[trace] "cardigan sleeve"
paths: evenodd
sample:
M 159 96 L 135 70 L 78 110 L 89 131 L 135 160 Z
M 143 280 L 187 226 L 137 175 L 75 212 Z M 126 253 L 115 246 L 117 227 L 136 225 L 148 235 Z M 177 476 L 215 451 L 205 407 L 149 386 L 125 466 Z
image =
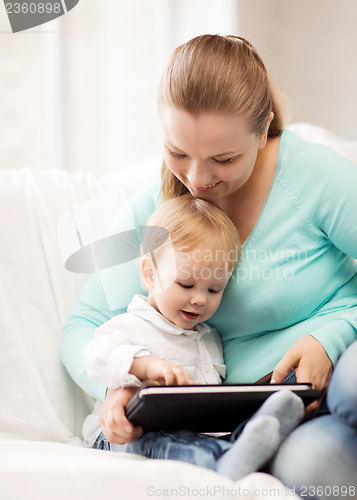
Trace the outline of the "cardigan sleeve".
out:
M 344 282 L 340 289 L 336 289 L 332 298 L 335 304 L 344 303 L 346 307 L 342 305 L 339 317 L 311 332 L 314 337 L 322 344 L 331 360 L 335 364 L 338 358 L 351 343 L 357 339 L 357 262 L 357 254 L 357 166 L 325 147 L 313 145 L 312 151 L 316 151 L 318 160 L 311 170 L 312 176 L 304 181 L 310 183 L 306 190 L 307 194 L 302 205 L 302 212 L 306 222 L 310 228 L 319 238 L 324 239 L 327 247 L 334 252 L 334 257 L 336 273 L 345 273 Z M 313 189 L 315 196 L 308 196 Z
M 91 379 L 88 374 L 85 366 L 84 355 L 85 348 L 94 338 L 96 328 L 116 315 L 125 312 L 128 305 L 136 293 L 143 293 L 140 283 L 139 275 L 135 260 L 124 265 L 97 272 L 90 277 L 82 289 L 79 299 L 72 308 L 70 316 L 64 327 L 64 332 L 61 345 L 61 361 L 72 378 L 86 393 L 95 398 L 103 401 L 105 397 L 106 387 L 98 382 Z M 148 217 L 155 209 L 158 202 L 160 183 L 154 183 L 134 197 L 120 212 L 114 222 L 111 230 L 112 234 L 127 230 L 129 226 L 144 225 Z

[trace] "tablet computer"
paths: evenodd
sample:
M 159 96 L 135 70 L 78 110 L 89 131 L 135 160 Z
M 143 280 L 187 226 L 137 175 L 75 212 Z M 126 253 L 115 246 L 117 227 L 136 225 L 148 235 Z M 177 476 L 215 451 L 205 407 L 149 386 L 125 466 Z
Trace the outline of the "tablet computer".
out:
M 157 386 L 145 386 L 140 389 L 127 404 L 125 408 L 127 418 L 135 425 L 141 426 L 145 432 L 163 430 L 187 429 L 197 432 L 232 432 L 240 422 L 250 418 L 253 414 L 270 395 L 280 390 L 290 390 L 300 396 L 306 406 L 320 397 L 320 392 L 312 388 L 310 384 L 250 384 L 230 385 L 221 385 Z

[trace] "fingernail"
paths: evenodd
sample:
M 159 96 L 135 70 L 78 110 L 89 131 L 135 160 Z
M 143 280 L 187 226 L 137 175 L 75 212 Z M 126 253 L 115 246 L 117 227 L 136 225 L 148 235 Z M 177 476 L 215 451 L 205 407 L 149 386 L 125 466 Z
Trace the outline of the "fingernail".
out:
M 133 431 L 133 426 L 130 424 L 125 424 L 124 427 L 125 431 L 129 433 L 132 433 Z
M 272 378 L 271 377 L 270 383 L 272 384 L 276 384 L 277 383 L 276 379 Z

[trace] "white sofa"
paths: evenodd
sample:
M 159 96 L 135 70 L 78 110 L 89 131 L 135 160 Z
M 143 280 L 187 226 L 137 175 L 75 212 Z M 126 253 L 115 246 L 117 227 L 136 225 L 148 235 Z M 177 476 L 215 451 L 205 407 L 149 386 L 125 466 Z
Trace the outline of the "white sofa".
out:
M 93 241 L 105 235 L 110 220 L 121 204 L 150 181 L 159 177 L 160 161 L 153 164 L 100 177 L 89 174 L 70 174 L 64 171 L 12 170 L 0 170 L 0 350 L 1 354 L 0 373 L 0 500 L 62 500 L 66 498 L 80 500 L 131 498 L 194 496 L 221 499 L 242 497 L 255 500 L 263 496 L 278 498 L 295 497 L 277 480 L 263 473 L 255 473 L 236 483 L 222 477 L 211 471 L 179 462 L 145 459 L 128 455 L 85 449 L 81 442 L 81 426 L 84 418 L 91 410 L 93 401 L 74 384 L 60 363 L 59 349 L 63 325 L 87 275 L 70 273 L 64 267 L 65 259 L 78 247 L 72 215 L 80 225 L 83 244 Z M 328 144 L 339 152 L 357 163 L 357 142 L 345 141 L 322 129 L 304 124 L 292 126 L 300 134 L 311 140 Z

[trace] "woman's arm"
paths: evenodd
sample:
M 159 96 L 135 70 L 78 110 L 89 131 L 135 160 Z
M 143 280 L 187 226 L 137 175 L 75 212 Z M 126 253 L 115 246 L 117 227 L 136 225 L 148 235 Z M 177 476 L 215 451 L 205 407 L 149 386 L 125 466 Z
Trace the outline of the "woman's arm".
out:
M 306 196 L 301 213 L 307 214 L 303 219 L 312 232 L 325 239 L 326 244 L 334 248 L 336 272 L 343 267 L 347 282 L 341 290 L 341 305 L 345 304 L 345 311 L 341 306 L 341 314 L 338 319 L 324 325 L 298 340 L 287 352 L 275 368 L 272 377 L 273 381 L 279 383 L 283 381 L 290 370 L 295 370 L 297 382 L 310 382 L 324 393 L 328 385 L 331 375 L 333 366 L 344 351 L 357 337 L 357 265 L 350 257 L 357 259 L 357 226 L 356 222 L 357 204 L 357 198 L 355 194 L 357 189 L 357 167 L 326 148 L 320 148 L 319 160 L 311 170 L 312 177 L 308 179 L 300 179 L 307 191 L 314 190 L 315 197 Z M 338 305 L 340 290 L 335 290 L 334 299 Z M 314 224 L 310 223 L 313 218 Z
M 88 375 L 84 363 L 84 351 L 90 341 L 94 339 L 94 333 L 96 328 L 115 315 L 124 312 L 135 293 L 143 293 L 140 283 L 137 267 L 134 260 L 130 265 L 124 265 L 98 272 L 89 278 L 82 290 L 78 302 L 73 306 L 69 319 L 65 325 L 61 348 L 61 356 L 62 362 L 73 379 L 83 390 L 96 399 L 104 400 L 106 388 L 97 382 L 93 381 Z M 144 225 L 148 217 L 155 209 L 158 202 L 160 185 L 156 183 L 151 185 L 136 196 L 121 210 L 116 219 L 111 230 L 112 234 L 127 230 L 129 226 L 133 227 Z M 115 309 L 115 304 L 120 304 L 119 308 Z

